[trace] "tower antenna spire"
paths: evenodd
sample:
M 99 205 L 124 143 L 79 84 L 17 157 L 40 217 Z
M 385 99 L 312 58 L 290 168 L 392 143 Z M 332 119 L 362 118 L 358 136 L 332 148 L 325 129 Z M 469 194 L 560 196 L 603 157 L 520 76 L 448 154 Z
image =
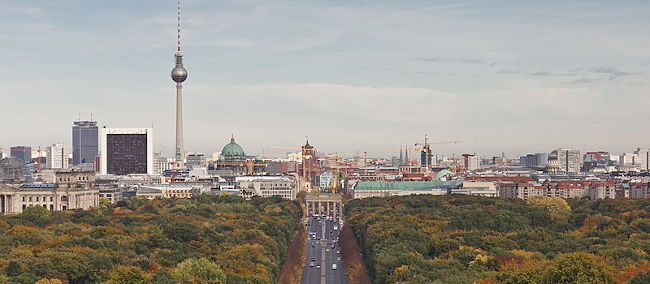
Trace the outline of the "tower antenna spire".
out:
M 179 0 L 177 0 L 177 54 L 181 55 L 181 1 Z
M 172 69 L 171 74 L 172 79 L 176 84 L 176 145 L 175 154 L 176 162 L 182 162 L 184 157 L 183 138 L 183 126 L 182 103 L 182 84 L 187 78 L 187 71 L 183 66 L 183 57 L 181 53 L 180 36 L 181 30 L 180 19 L 180 0 L 177 0 L 177 52 L 175 55 L 175 67 Z

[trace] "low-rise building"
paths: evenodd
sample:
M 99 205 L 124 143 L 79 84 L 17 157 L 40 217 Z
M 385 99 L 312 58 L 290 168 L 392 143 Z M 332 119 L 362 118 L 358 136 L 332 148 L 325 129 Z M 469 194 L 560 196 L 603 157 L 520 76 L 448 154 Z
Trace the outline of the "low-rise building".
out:
M 458 188 L 459 182 L 455 181 L 443 181 L 436 180 L 432 181 L 360 181 L 353 185 L 350 191 L 354 199 L 359 199 L 373 197 L 377 197 L 398 196 L 419 194 L 444 195 L 452 188 Z
M 4 184 L 0 184 L 0 212 L 3 214 L 15 214 L 20 213 L 29 206 L 41 206 L 49 210 L 54 211 L 73 209 L 87 209 L 98 204 L 98 199 L 99 195 L 96 187 L 61 187 L 56 184 L 46 183 L 38 183 L 36 184 L 10 185 Z
M 276 196 L 280 196 L 283 198 L 291 200 L 295 200 L 298 190 L 295 178 L 291 176 L 240 176 L 235 179 L 236 182 L 242 197 L 249 199 L 253 196 L 269 197 Z
M 124 200 L 124 197 L 122 191 L 116 185 L 114 186 L 103 186 L 99 187 L 99 198 L 103 198 L 107 199 L 112 203 L 118 202 Z
M 499 193 L 496 186 L 494 182 L 487 182 L 467 181 L 463 181 L 461 188 L 452 188 L 450 194 L 459 194 L 476 196 L 493 197 L 498 197 Z
M 197 195 L 200 195 L 200 189 L 190 184 L 189 185 L 183 184 L 156 184 L 158 185 L 143 186 L 139 187 L 136 192 L 136 197 L 143 197 L 148 199 L 163 198 L 190 198 Z

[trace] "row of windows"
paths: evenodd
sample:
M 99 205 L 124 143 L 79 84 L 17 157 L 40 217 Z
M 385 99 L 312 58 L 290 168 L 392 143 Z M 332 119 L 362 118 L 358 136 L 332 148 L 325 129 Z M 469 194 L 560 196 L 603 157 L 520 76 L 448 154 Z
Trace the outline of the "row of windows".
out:
M 40 201 L 47 201 L 48 197 L 46 196 L 28 196 L 30 197 L 23 196 L 22 199 L 23 203 L 24 202 L 30 201 L 29 202 L 35 201 L 39 202 Z M 67 197 L 66 196 L 62 196 L 61 201 L 67 201 Z M 49 196 L 49 201 L 52 202 L 53 202 L 53 197 L 51 196 Z
M 168 193 L 184 193 L 191 192 L 191 190 L 169 190 Z
M 166 194 L 165 197 L 171 197 L 186 198 L 190 198 L 191 196 L 191 194 Z
M 89 181 L 89 178 L 86 176 L 80 176 L 76 179 L 79 181 Z M 59 178 L 59 182 L 70 182 L 71 180 L 71 178 L 69 177 L 65 178 Z

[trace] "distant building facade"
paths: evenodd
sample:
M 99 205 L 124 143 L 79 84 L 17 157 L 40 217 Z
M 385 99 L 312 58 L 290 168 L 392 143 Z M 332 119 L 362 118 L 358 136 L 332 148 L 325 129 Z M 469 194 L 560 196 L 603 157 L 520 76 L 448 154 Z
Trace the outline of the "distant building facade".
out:
M 573 149 L 557 149 L 550 152 L 547 167 L 548 172 L 571 173 L 578 173 L 581 171 L 582 161 L 582 157 L 579 150 Z
M 67 169 L 69 164 L 68 157 L 68 152 L 66 147 L 59 143 L 47 147 L 46 156 L 46 167 L 50 169 Z
M 207 167 L 207 160 L 204 154 L 202 153 L 191 153 L 186 156 L 186 167 L 191 168 L 203 168 Z
M 32 159 L 31 147 L 27 146 L 16 146 L 10 148 L 10 156 L 22 161 L 25 163 L 31 163 Z
M 87 163 L 94 163 L 99 151 L 98 143 L 99 139 L 98 135 L 99 131 L 96 121 L 75 121 L 72 130 L 72 161 L 73 165 L 77 165 Z
M 130 174 L 154 174 L 153 133 L 153 128 L 101 128 L 101 174 L 129 175 Z
M 541 168 L 546 167 L 546 166 L 548 162 L 548 153 L 536 153 L 532 154 L 527 154 L 520 157 L 520 165 L 531 168 Z
M 15 214 L 20 213 L 28 207 L 33 206 L 39 206 L 47 209 L 51 211 L 58 211 L 72 209 L 86 209 L 98 205 L 99 191 L 95 183 L 95 177 L 94 172 L 84 172 L 67 171 L 65 172 L 57 172 L 55 176 L 55 183 L 19 184 L 0 184 L 0 213 L 5 214 Z
M 200 195 L 200 189 L 195 187 L 191 185 L 177 184 L 158 184 L 160 185 L 144 186 L 140 187 L 136 192 L 136 196 L 145 198 L 149 199 L 162 198 L 190 198 L 197 195 Z
M 291 200 L 295 200 L 298 190 L 296 180 L 290 176 L 240 176 L 235 179 L 242 196 L 249 199 L 253 196 L 269 197 L 276 196 Z
M 435 181 L 360 181 L 354 184 L 351 189 L 351 194 L 354 199 L 359 199 L 373 197 L 382 197 L 425 194 L 434 195 L 446 195 L 448 191 L 459 186 L 459 182 L 455 181 L 441 181 L 437 180 Z
M 452 188 L 451 191 L 452 194 L 458 194 L 475 196 L 494 197 L 498 197 L 499 193 L 496 186 L 494 182 L 474 181 L 464 181 L 461 186 L 462 187 L 456 188 Z

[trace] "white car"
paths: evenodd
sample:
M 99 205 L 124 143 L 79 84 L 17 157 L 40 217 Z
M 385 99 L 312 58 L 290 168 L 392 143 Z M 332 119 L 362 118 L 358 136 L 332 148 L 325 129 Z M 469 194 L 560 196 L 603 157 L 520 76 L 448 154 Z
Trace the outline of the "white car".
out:
M 310 262 L 310 267 L 314 267 L 315 265 L 315 263 L 314 262 Z
M 337 269 L 337 265 L 336 264 L 332 264 L 332 270 L 336 270 Z
M 326 252 L 330 252 L 330 249 L 328 248 L 327 247 Z

